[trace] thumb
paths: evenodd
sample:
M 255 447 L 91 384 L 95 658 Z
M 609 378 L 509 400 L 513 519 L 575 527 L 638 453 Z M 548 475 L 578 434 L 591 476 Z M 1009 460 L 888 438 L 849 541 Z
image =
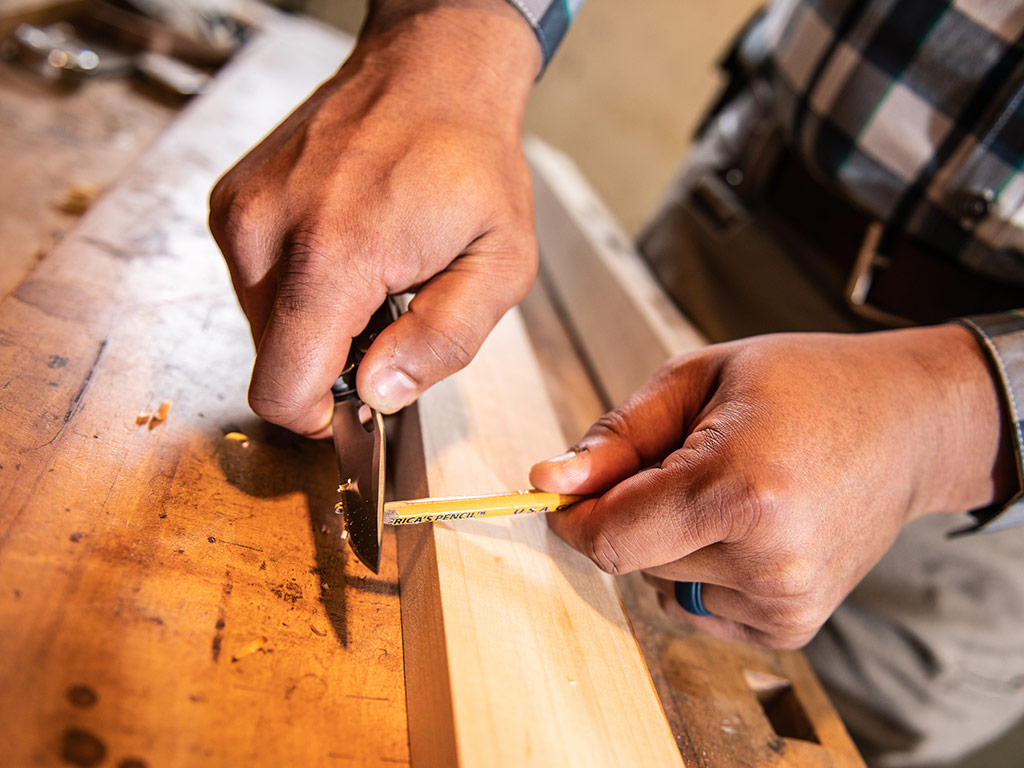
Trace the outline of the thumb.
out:
M 536 488 L 553 492 L 590 495 L 602 492 L 645 469 L 660 463 L 665 457 L 681 446 L 690 427 L 705 403 L 713 381 L 713 366 L 708 364 L 709 356 L 699 353 L 676 359 L 666 364 L 640 389 L 618 407 L 600 418 L 567 453 L 535 464 L 530 471 L 530 481 Z
M 523 269 L 522 259 L 497 260 L 491 256 L 462 256 L 419 289 L 406 312 L 380 334 L 361 362 L 357 378 L 357 386 L 364 401 L 382 413 L 392 413 L 411 403 L 424 391 L 437 382 L 465 367 L 473 358 L 500 318 L 526 294 L 535 270 Z

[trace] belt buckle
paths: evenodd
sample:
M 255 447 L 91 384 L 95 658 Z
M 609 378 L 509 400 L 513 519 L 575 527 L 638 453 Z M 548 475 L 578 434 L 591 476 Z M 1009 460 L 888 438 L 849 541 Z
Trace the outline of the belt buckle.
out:
M 884 269 L 890 260 L 883 254 L 879 253 L 877 249 L 884 230 L 883 222 L 874 221 L 866 228 L 864 237 L 846 284 L 845 298 L 849 307 L 855 314 L 877 323 L 892 326 L 905 326 L 914 325 L 912 321 L 874 306 L 868 300 L 877 267 Z

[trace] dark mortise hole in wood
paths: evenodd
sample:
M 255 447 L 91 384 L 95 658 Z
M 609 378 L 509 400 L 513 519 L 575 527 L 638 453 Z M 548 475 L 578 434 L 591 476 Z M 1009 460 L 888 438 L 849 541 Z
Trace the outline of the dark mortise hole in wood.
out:
M 784 738 L 798 739 L 815 743 L 820 743 L 812 723 L 797 696 L 790 681 L 777 676 L 748 670 L 744 670 L 744 677 L 748 685 L 755 694 L 770 724 L 777 735 Z

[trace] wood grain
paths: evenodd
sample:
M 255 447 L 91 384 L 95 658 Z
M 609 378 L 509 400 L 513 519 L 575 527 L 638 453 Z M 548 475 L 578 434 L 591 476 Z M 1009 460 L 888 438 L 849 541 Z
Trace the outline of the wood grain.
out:
M 394 540 L 388 537 L 381 576 L 365 571 L 338 541 L 338 519 L 332 511 L 337 480 L 331 448 L 264 425 L 249 413 L 244 398 L 253 350 L 224 265 L 205 227 L 209 186 L 222 171 L 344 58 L 351 41 L 300 19 L 275 15 L 268 26 L 123 180 L 100 200 L 76 229 L 0 303 L 0 654 L 0 738 L 8 765 L 337 765 L 404 764 L 408 756 Z M 166 421 L 152 428 L 136 424 L 135 413 L 174 400 Z M 223 439 L 232 430 L 248 434 L 248 445 Z
M 683 764 L 611 579 L 552 534 L 542 517 L 531 516 L 406 527 L 399 531 L 399 559 L 402 589 L 403 632 L 412 757 L 416 766 L 664 766 Z M 394 472 L 414 482 L 397 490 L 401 495 L 465 495 L 524 485 L 531 462 L 563 451 L 565 444 L 517 311 L 504 318 L 469 367 L 422 396 L 413 428 L 422 437 L 422 456 L 409 455 L 419 441 L 402 434 L 403 455 Z M 414 487 L 425 465 L 427 487 Z
M 557 402 L 571 401 L 572 405 L 558 410 L 563 429 L 573 440 L 582 435 L 608 406 L 622 399 L 668 356 L 704 343 L 658 286 L 599 199 L 569 160 L 556 150 L 533 139 L 527 146 L 534 176 L 543 279 L 523 305 L 530 341 L 543 370 L 545 384 Z M 722 766 L 787 766 L 793 768 L 861 768 L 865 765 L 802 653 L 769 651 L 703 636 L 669 618 L 658 606 L 652 589 L 635 573 L 615 580 L 631 623 L 686 765 L 696 768 L 718 768 Z M 775 690 L 759 690 L 759 681 L 770 681 Z M 611 344 L 622 353 L 618 356 L 608 353 Z

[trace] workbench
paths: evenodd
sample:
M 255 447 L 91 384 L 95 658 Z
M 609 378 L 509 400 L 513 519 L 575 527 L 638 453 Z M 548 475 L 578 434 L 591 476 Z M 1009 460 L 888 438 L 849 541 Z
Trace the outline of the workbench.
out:
M 71 94 L 50 94 L 0 64 L 0 160 L 17 181 L 3 186 L 0 232 L 0 470 L 0 741 L 12 766 L 358 765 L 428 764 L 410 738 L 405 657 L 396 537 L 386 534 L 381 574 L 369 573 L 342 546 L 334 508 L 337 473 L 331 447 L 265 424 L 248 410 L 245 393 L 253 355 L 248 331 L 206 223 L 206 199 L 213 181 L 343 59 L 352 40 L 303 18 L 267 13 L 261 33 L 218 75 L 207 93 L 183 109 L 150 101 L 123 82 L 94 82 Z M 685 766 L 860 766 L 862 762 L 802 656 L 720 642 L 685 630 L 662 614 L 639 579 L 618 579 L 619 591 Z M 607 384 L 596 383 L 548 272 L 521 307 L 522 318 L 568 446 L 606 407 Z M 54 208 L 66 187 L 85 181 L 109 188 L 80 221 Z M 144 418 L 165 401 L 172 403 L 165 419 Z

